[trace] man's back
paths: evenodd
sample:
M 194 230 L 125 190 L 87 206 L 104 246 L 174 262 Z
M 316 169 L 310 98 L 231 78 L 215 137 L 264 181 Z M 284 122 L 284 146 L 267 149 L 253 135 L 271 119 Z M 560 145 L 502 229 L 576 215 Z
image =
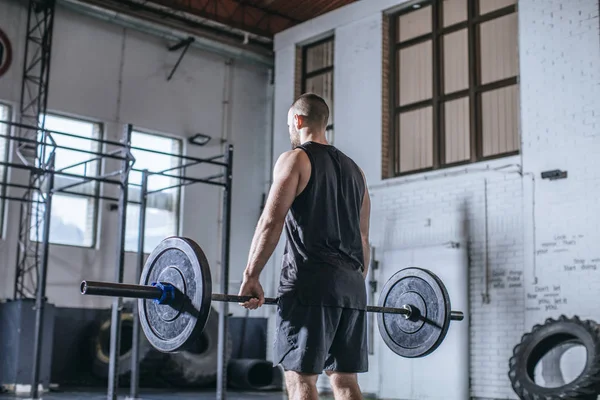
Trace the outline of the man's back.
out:
M 259 281 L 260 273 L 274 250 L 284 229 L 288 238 L 281 274 L 277 309 L 273 356 L 274 364 L 281 364 L 286 372 L 286 385 L 289 397 L 319 400 L 315 381 L 324 370 L 329 377 L 336 398 L 362 398 L 356 374 L 368 371 L 366 290 L 364 281 L 370 258 L 369 240 L 370 200 L 363 173 L 353 161 L 326 141 L 326 130 L 329 117 L 329 108 L 323 97 L 308 92 L 295 100 L 288 111 L 287 121 L 291 144 L 297 149 L 282 153 L 275 164 L 272 186 L 253 238 L 239 294 L 254 297 L 242 304 L 248 309 L 256 309 L 264 304 L 264 292 Z
M 280 294 L 291 293 L 305 304 L 338 306 L 363 309 L 366 305 L 366 296 L 362 271 L 364 261 L 360 224 L 361 208 L 365 192 L 365 184 L 363 176 L 357 165 L 347 156 L 333 146 L 314 142 L 306 142 L 298 147 L 308 155 L 311 166 L 310 178 L 304 190 L 294 201 L 286 218 L 285 225 L 287 241 L 280 281 Z

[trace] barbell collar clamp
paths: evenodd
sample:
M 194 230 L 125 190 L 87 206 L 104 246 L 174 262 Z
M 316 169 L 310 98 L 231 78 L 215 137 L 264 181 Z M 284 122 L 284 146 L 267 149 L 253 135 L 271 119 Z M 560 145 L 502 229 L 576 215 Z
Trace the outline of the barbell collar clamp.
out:
M 160 298 L 153 300 L 158 304 L 169 305 L 174 303 L 176 299 L 176 288 L 172 284 L 159 282 L 152 282 L 150 285 L 161 289 L 162 293 Z

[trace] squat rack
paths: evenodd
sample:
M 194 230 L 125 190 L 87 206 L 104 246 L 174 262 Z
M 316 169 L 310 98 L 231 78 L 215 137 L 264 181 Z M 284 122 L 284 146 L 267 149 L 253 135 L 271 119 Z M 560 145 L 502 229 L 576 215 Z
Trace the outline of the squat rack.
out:
M 0 199 L 20 201 L 24 208 L 28 204 L 43 205 L 43 233 L 41 242 L 42 252 L 38 273 L 36 300 L 36 319 L 34 345 L 34 360 L 32 374 L 31 397 L 37 400 L 41 354 L 41 342 L 50 238 L 52 194 L 61 193 L 101 200 L 118 202 L 118 224 L 115 281 L 121 283 L 124 275 L 126 204 L 138 204 L 140 208 L 136 279 L 140 277 L 144 261 L 144 245 L 147 202 L 148 196 L 170 189 L 201 183 L 223 187 L 221 274 L 221 291 L 227 294 L 229 277 L 229 267 L 233 146 L 228 144 L 224 153 L 208 158 L 198 158 L 131 146 L 132 125 L 127 125 L 121 142 L 96 138 L 88 138 L 68 133 L 38 128 L 17 123 L 0 120 L 0 124 L 14 129 L 37 129 L 41 136 L 40 141 L 7 134 L 0 134 L 9 143 L 32 145 L 37 147 L 38 161 L 36 166 L 0 160 L 0 165 L 5 167 L 4 178 L 0 183 Z M 111 339 L 107 399 L 117 400 L 119 363 L 117 351 L 120 347 L 122 298 L 114 298 L 111 311 Z M 227 323 L 228 303 L 223 302 L 220 307 L 217 382 L 217 400 L 225 399 L 227 384 L 227 366 L 225 346 L 228 329 Z M 133 168 L 135 161 L 132 150 L 141 151 L 178 158 L 181 162 L 178 166 L 159 171 L 142 170 Z M 139 342 L 140 338 L 139 319 L 133 318 L 132 356 L 130 398 L 137 398 L 139 387 Z M 64 136 L 87 140 L 115 148 L 111 150 L 92 151 L 60 145 L 55 141 L 55 137 Z M 40 187 L 33 188 L 7 179 L 11 168 L 28 171 L 40 176 Z M 57 151 L 66 150 L 91 155 L 91 159 L 55 169 Z M 93 162 L 99 162 L 107 158 L 120 161 L 120 169 L 97 176 L 88 175 L 86 166 Z M 189 177 L 186 169 L 204 163 L 225 169 L 222 173 L 201 178 Z M 154 190 L 148 190 L 148 179 L 152 176 L 160 176 L 178 179 L 177 184 Z M 100 183 L 116 184 L 119 188 L 118 198 L 100 194 Z M 20 197 L 7 194 L 7 189 L 11 187 L 39 193 L 40 201 L 26 195 Z M 93 195 L 68 189 L 90 182 L 97 182 Z M 140 201 L 129 200 L 128 191 L 129 186 L 141 186 Z M 55 179 L 58 174 L 78 181 L 55 188 Z M 142 176 L 141 184 L 128 183 L 130 171 L 140 172 Z M 84 165 L 84 174 L 69 173 L 65 171 Z M 15 297 L 17 290 L 15 281 Z M 40 215 L 39 209 L 35 215 Z
M 24 163 L 16 162 L 9 157 L 5 160 L 0 161 L 0 165 L 5 167 L 4 178 L 0 184 L 1 192 L 0 199 L 21 202 L 21 215 L 27 215 L 30 211 L 24 209 L 35 204 L 36 208 L 31 214 L 43 221 L 43 232 L 41 242 L 37 230 L 35 240 L 29 239 L 42 247 L 42 258 L 35 260 L 36 279 L 35 308 L 36 312 L 33 351 L 31 398 L 38 399 L 38 386 L 40 378 L 41 346 L 43 328 L 44 310 L 46 299 L 46 281 L 48 269 L 52 201 L 53 195 L 59 193 L 96 199 L 115 200 L 115 198 L 100 195 L 99 184 L 104 183 L 120 185 L 119 200 L 126 195 L 126 188 L 123 184 L 126 180 L 131 166 L 135 161 L 128 147 L 131 125 L 127 129 L 126 143 L 96 138 L 89 138 L 68 133 L 49 130 L 23 124 L 0 120 L 0 126 L 6 126 L 10 132 L 19 129 L 34 130 L 38 132 L 38 139 L 19 137 L 13 134 L 0 134 L 0 138 L 5 139 L 9 149 L 13 148 L 15 153 L 7 151 L 6 155 L 13 154 Z M 87 140 L 106 146 L 115 146 L 117 150 L 109 150 L 94 151 L 59 145 L 55 139 L 60 136 L 69 137 Z M 101 175 L 87 175 L 89 163 L 103 160 L 107 158 L 121 160 L 121 169 Z M 56 164 L 56 153 L 61 150 L 86 154 L 95 157 L 57 169 Z M 34 187 L 17 182 L 10 182 L 8 178 L 12 169 L 30 172 L 29 182 L 36 181 L 40 184 Z M 20 146 L 30 146 L 36 150 L 36 158 L 33 164 L 21 159 L 17 150 Z M 96 182 L 94 194 L 90 194 L 69 190 L 75 187 L 90 182 Z M 60 176 L 75 180 L 76 182 L 55 187 L 55 176 Z M 22 297 L 19 274 L 15 275 L 15 299 Z M 22 189 L 22 196 L 7 194 L 7 188 Z M 71 173 L 65 171 L 83 165 L 83 174 Z M 17 269 L 21 257 L 17 254 Z M 35 226 L 39 226 L 38 221 L 32 222 Z M 19 245 L 18 252 L 23 251 Z M 35 196 L 29 196 L 32 191 Z M 125 224 L 123 219 L 119 224 Z
M 231 212 L 232 167 L 233 159 L 233 145 L 227 144 L 225 153 L 207 158 L 201 158 L 172 154 L 154 150 L 131 147 L 131 149 L 149 152 L 156 154 L 173 156 L 179 158 L 182 164 L 159 171 L 152 172 L 147 169 L 142 170 L 133 168 L 132 171 L 141 173 L 140 211 L 138 225 L 138 248 L 136 270 L 136 280 L 140 278 L 144 263 L 145 230 L 147 202 L 149 196 L 169 189 L 186 186 L 197 183 L 203 183 L 223 188 L 222 229 L 222 242 L 220 278 L 221 289 L 225 294 L 228 290 Z M 220 306 L 219 319 L 218 345 L 217 386 L 217 399 L 222 400 L 226 397 L 227 380 L 226 339 L 228 335 L 227 317 L 228 313 L 228 304 L 224 301 Z M 139 353 L 140 333 L 139 318 L 133 317 L 132 355 L 131 364 L 130 399 L 137 399 L 139 392 Z M 223 172 L 200 178 L 191 177 L 187 175 L 187 168 L 204 163 L 223 168 Z M 179 179 L 177 184 L 154 190 L 148 190 L 148 181 L 151 176 L 159 176 Z M 109 384 L 108 399 L 116 399 L 116 387 Z M 110 363 L 118 359 L 116 352 L 111 346 Z M 118 367 L 110 372 L 115 383 Z M 137 314 L 137 302 L 134 302 L 133 313 Z M 181 175 L 175 175 L 174 171 L 178 171 Z M 115 322 L 113 313 L 112 327 Z M 114 301 L 121 298 L 116 297 Z
M 35 291 L 36 305 L 36 314 L 31 398 L 38 399 L 41 335 L 45 297 L 51 215 L 52 195 L 56 192 L 73 195 L 118 202 L 119 218 L 116 277 L 118 282 L 122 282 L 124 267 L 124 252 L 126 209 L 128 203 L 140 203 L 150 192 L 141 197 L 140 202 L 128 201 L 129 173 L 135 160 L 131 152 L 131 125 L 127 125 L 123 142 L 85 138 L 107 146 L 117 146 L 116 150 L 108 152 L 93 152 L 56 145 L 52 135 L 79 136 L 45 129 L 45 118 L 39 119 L 46 113 L 49 84 L 55 0 L 29 0 L 27 25 L 19 111 L 20 123 L 0 122 L 17 131 L 10 134 L 0 136 L 15 142 L 15 153 L 24 165 L 0 160 L 0 164 L 6 168 L 0 186 L 0 199 L 21 201 L 21 208 L 14 298 L 31 298 Z M 186 179 L 179 186 L 200 182 L 219 185 L 224 187 L 221 268 L 221 285 L 223 293 L 227 293 L 229 264 L 232 166 L 233 147 L 229 144 L 225 154 L 209 159 L 184 157 L 193 164 L 205 162 L 220 165 L 226 169 L 221 182 L 214 181 L 215 177 L 200 179 Z M 117 351 L 120 338 L 120 326 L 121 300 L 117 299 L 113 302 L 112 313 L 108 398 L 115 399 L 118 381 L 118 362 Z M 219 361 L 217 399 L 224 399 L 226 386 L 225 339 L 227 335 L 227 303 L 222 303 L 219 318 Z M 91 176 L 66 173 L 65 169 L 88 164 L 107 158 L 121 160 L 121 168 L 113 173 L 100 176 Z M 56 148 L 86 153 L 97 157 L 57 170 L 55 168 Z M 29 204 L 37 204 L 36 217 L 40 218 L 38 206 L 43 205 L 43 235 L 41 243 L 43 254 L 39 257 L 39 220 L 35 224 L 36 238 L 31 249 L 30 237 L 32 210 Z M 29 171 L 29 185 L 8 181 L 8 171 L 12 169 Z M 116 184 L 120 188 L 118 198 L 100 195 L 100 183 Z M 75 186 L 96 181 L 96 189 L 92 195 L 67 190 Z M 59 175 L 82 181 L 54 189 L 54 178 Z M 24 283 L 27 273 L 31 279 L 32 269 L 38 277 L 30 291 Z M 19 189 L 23 191 L 21 198 L 7 194 L 7 188 Z M 140 235 L 142 242 L 138 257 L 143 259 L 143 230 Z M 140 226 L 146 223 L 143 211 L 140 215 Z M 225 158 L 224 162 L 214 161 L 221 157 Z M 41 201 L 33 198 L 38 193 Z M 41 133 L 42 141 L 35 139 Z M 167 170 L 152 174 L 165 174 Z M 136 338 L 136 354 L 139 343 Z M 45 155 L 50 145 L 47 160 Z

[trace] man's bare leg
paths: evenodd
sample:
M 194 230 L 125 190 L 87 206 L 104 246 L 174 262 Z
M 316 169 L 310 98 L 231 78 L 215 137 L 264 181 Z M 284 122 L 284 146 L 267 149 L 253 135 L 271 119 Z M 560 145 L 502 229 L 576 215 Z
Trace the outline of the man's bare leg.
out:
M 318 400 L 318 392 L 316 386 L 318 375 L 298 373 L 294 371 L 286 371 L 285 376 L 286 384 L 289 400 Z
M 354 373 L 342 373 L 331 371 L 326 371 L 326 373 L 329 377 L 331 385 L 333 389 L 334 397 L 337 400 L 362 400 L 362 394 L 358 384 L 357 375 Z

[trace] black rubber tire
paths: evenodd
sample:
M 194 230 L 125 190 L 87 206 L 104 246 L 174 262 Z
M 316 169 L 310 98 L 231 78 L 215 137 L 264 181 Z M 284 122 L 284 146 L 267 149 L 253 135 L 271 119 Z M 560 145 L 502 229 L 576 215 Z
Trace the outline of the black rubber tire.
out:
M 519 344 L 514 347 L 512 356 L 509 361 L 509 377 L 514 392 L 523 400 L 574 400 L 578 399 L 595 400 L 600 392 L 600 330 L 596 322 L 589 320 L 582 320 L 577 316 L 570 318 L 562 315 L 557 319 L 548 318 L 544 324 L 536 324 L 529 333 L 523 335 Z M 586 365 L 580 375 L 571 382 L 559 387 L 548 388 L 537 385 L 534 380 L 533 373 L 536 365 L 550 350 L 564 343 L 573 341 L 577 342 L 585 347 L 587 355 Z
M 234 359 L 229 361 L 227 379 L 230 387 L 240 390 L 262 390 L 273 385 L 275 377 L 274 378 L 275 370 L 273 364 L 269 361 L 261 359 Z
M 164 366 L 160 371 L 161 378 L 166 382 L 173 386 L 190 388 L 205 387 L 216 382 L 218 365 L 218 313 L 212 307 L 205 327 L 200 338 L 196 342 L 196 349 L 189 351 L 185 351 L 169 354 Z M 226 357 L 228 361 L 231 357 L 231 351 L 232 347 L 231 338 L 229 334 L 226 349 Z
M 109 309 L 106 314 L 98 322 L 91 341 L 93 363 L 92 364 L 92 372 L 96 377 L 106 380 L 109 374 L 109 369 L 111 313 Z M 119 381 L 121 385 L 126 385 L 129 383 L 131 368 L 131 341 L 133 321 L 134 316 L 131 307 L 125 306 L 121 314 L 121 353 L 119 359 Z M 150 377 L 155 375 L 156 370 L 164 365 L 165 355 L 153 349 L 145 337 L 141 334 L 139 345 L 139 373 L 140 383 L 147 381 L 146 377 Z

